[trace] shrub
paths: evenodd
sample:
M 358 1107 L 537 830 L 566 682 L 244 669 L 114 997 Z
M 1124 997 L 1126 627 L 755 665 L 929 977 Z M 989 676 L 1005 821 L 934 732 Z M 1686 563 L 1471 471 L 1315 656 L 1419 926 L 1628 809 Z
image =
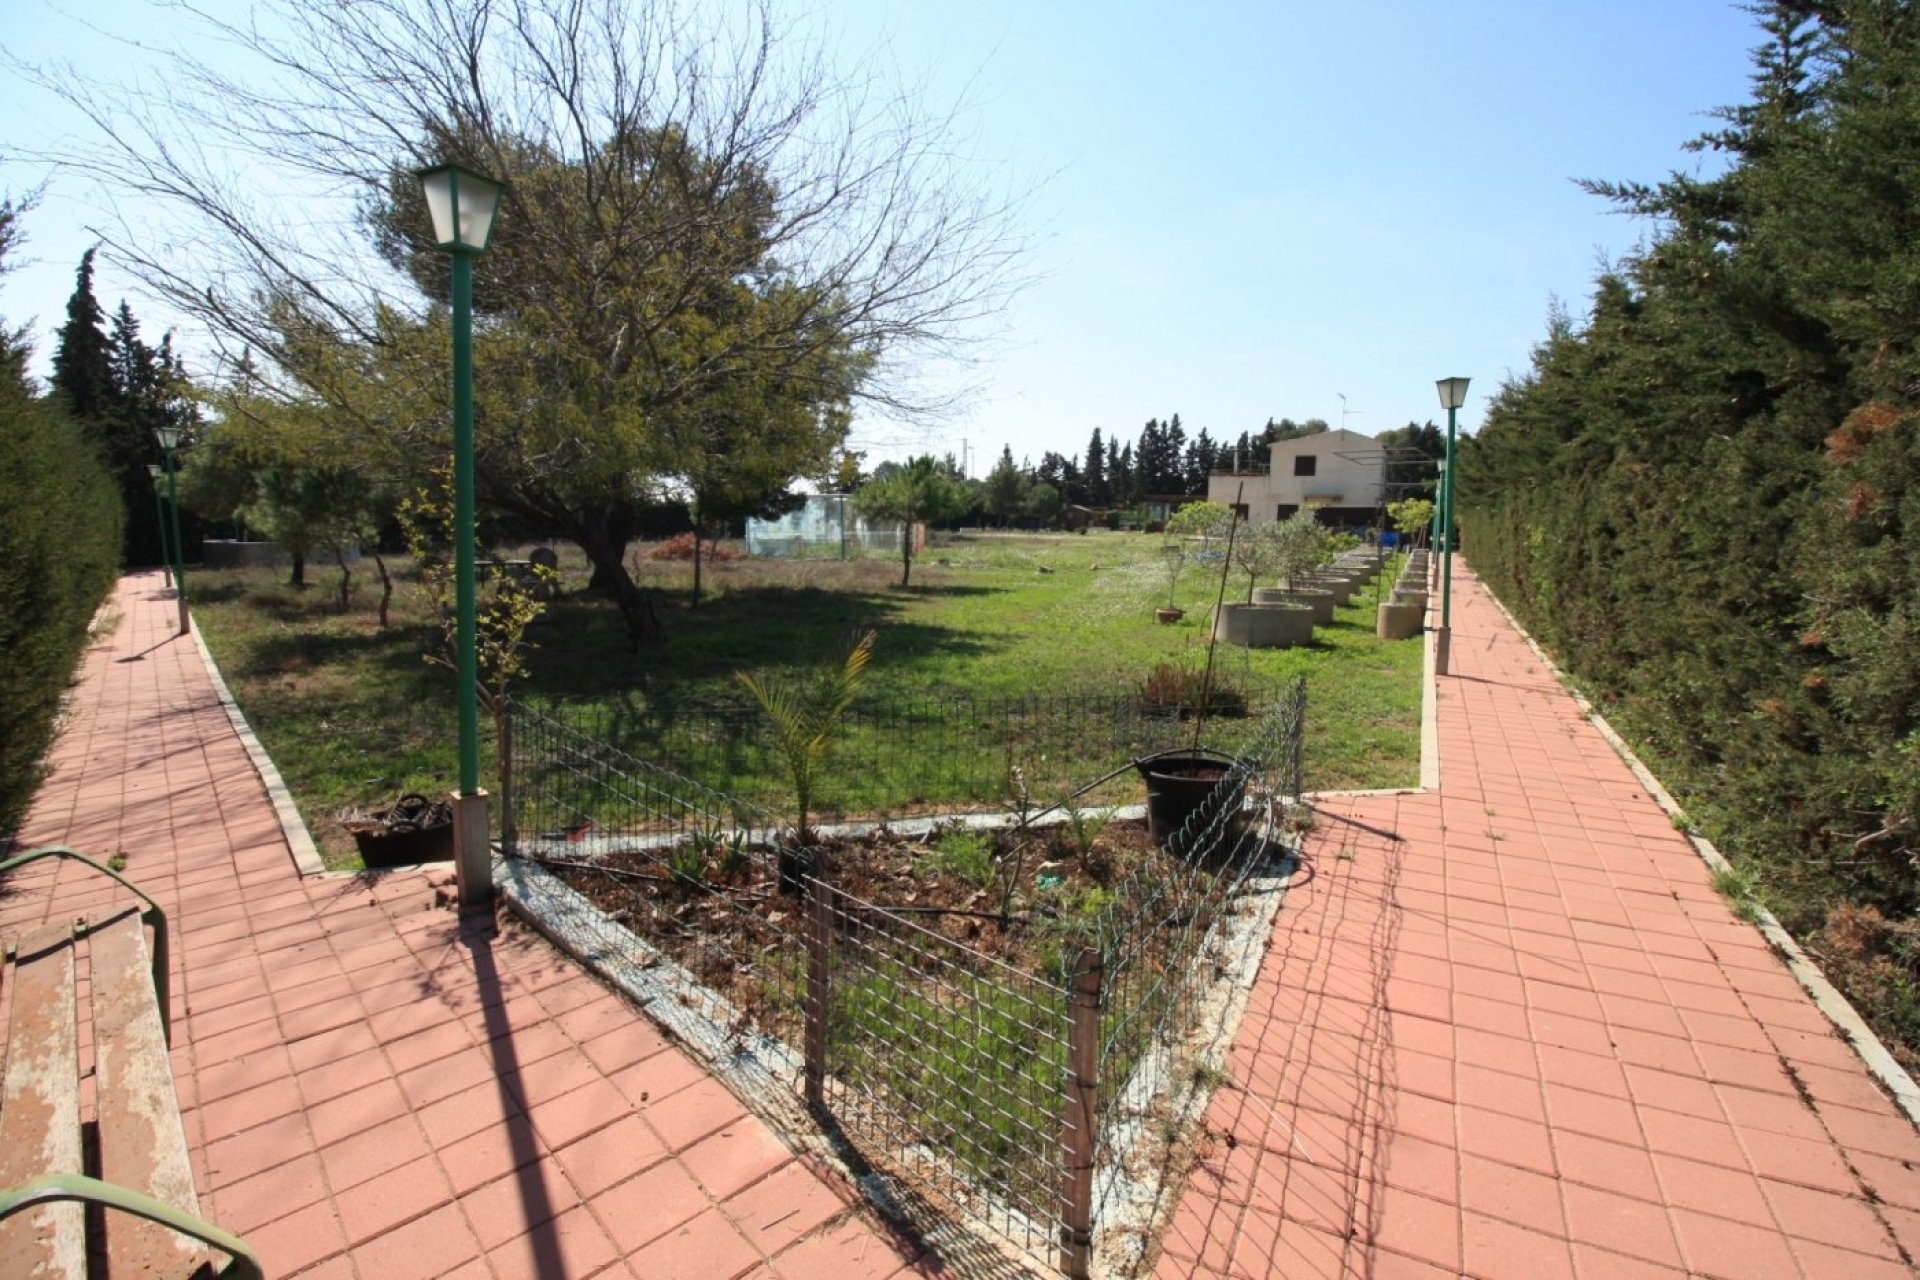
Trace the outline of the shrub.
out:
M 40 760 L 52 739 L 60 702 L 86 644 L 90 620 L 117 577 L 124 511 L 117 489 L 76 423 L 50 403 L 34 399 L 16 372 L 0 370 L 0 651 L 6 658 L 0 665 L 0 835 L 12 831 L 23 817 L 41 778 Z
M 1135 706 L 1142 711 L 1166 713 L 1176 712 L 1184 719 L 1201 711 L 1205 672 L 1177 662 L 1169 661 L 1156 665 L 1135 696 Z M 1244 716 L 1247 710 L 1247 694 L 1215 671 L 1211 688 L 1206 690 L 1205 708 L 1208 714 L 1218 716 Z
M 695 541 L 692 532 L 684 532 L 646 548 L 640 553 L 643 558 L 649 560 L 665 560 L 690 561 L 694 558 Z M 729 562 L 741 559 L 743 554 L 736 545 L 708 540 L 703 543 L 702 558 L 710 562 Z

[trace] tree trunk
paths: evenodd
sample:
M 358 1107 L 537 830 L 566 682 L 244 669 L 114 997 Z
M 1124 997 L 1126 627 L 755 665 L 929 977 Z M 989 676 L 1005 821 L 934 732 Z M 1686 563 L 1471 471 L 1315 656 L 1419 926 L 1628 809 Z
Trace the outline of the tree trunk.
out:
M 383 631 L 388 628 L 390 603 L 393 593 L 393 583 L 384 557 L 376 550 L 373 555 L 382 582 L 382 593 L 378 607 L 378 628 Z
M 620 611 L 627 630 L 631 649 L 636 653 L 645 641 L 658 636 L 662 630 L 648 593 L 634 584 L 624 562 L 633 522 L 628 511 L 601 512 L 599 517 L 582 520 L 575 528 L 575 540 L 582 548 L 593 567 L 589 588 L 611 595 Z
M 339 608 L 341 613 L 346 613 L 350 605 L 352 572 L 348 565 L 344 547 L 335 549 L 336 558 L 341 574 L 339 589 Z
M 305 575 L 306 561 L 304 551 L 293 551 L 291 561 L 291 573 L 288 585 L 298 588 L 303 588 L 307 585 Z
M 902 541 L 903 573 L 901 587 L 904 591 L 909 587 L 911 562 L 913 522 L 910 515 L 902 524 Z
M 701 550 L 702 534 L 697 526 L 693 534 L 693 578 L 691 607 L 697 608 L 702 596 L 702 561 Z

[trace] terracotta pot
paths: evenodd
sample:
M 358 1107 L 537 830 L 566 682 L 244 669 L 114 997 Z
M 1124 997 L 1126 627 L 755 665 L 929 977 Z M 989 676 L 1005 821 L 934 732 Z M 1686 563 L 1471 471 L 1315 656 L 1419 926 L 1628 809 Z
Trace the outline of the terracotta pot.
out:
M 1184 611 L 1178 608 L 1170 607 L 1162 607 L 1155 610 L 1155 618 L 1161 625 L 1171 625 L 1180 621 L 1184 616 Z

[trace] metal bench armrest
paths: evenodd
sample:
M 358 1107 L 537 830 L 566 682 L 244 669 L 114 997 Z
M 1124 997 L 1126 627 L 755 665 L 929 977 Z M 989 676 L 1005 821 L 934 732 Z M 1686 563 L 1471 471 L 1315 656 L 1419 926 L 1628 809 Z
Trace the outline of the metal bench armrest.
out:
M 263 1280 L 262 1266 L 251 1248 L 235 1236 L 149 1196 L 89 1176 L 74 1174 L 45 1175 L 21 1186 L 0 1190 L 0 1221 L 21 1210 L 48 1203 L 70 1201 L 97 1204 L 141 1217 L 198 1241 L 228 1256 L 228 1265 L 218 1272 L 219 1280 Z
M 164 911 L 151 896 L 111 867 L 88 856 L 69 846 L 52 845 L 39 847 L 0 862 L 0 879 L 20 867 L 45 858 L 62 858 L 80 862 L 119 883 L 146 904 L 141 918 L 154 929 L 152 969 L 155 990 L 159 1000 L 163 1032 L 170 1046 L 171 1028 L 169 945 L 168 928 Z

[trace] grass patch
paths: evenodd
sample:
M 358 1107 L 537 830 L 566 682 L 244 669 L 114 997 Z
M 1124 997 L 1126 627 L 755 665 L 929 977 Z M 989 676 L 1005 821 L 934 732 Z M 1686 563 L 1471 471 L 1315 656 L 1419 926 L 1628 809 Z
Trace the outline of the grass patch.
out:
M 915 565 L 913 588 L 901 591 L 896 559 L 773 561 L 745 559 L 705 565 L 705 597 L 694 602 L 688 563 L 633 557 L 637 581 L 654 590 L 665 636 L 634 654 L 612 604 L 584 590 L 587 566 L 576 550 L 561 546 L 562 594 L 535 627 L 524 696 L 599 707 L 613 720 L 633 720 L 659 708 L 741 701 L 732 671 L 744 669 L 803 679 L 843 658 L 850 638 L 869 628 L 880 633 L 862 701 L 893 703 L 963 694 L 979 698 L 1137 692 L 1161 663 L 1204 666 L 1208 615 L 1219 578 L 1190 570 L 1181 583 L 1182 623 L 1164 627 L 1152 618 L 1165 590 L 1157 535 L 1103 533 L 1091 535 L 972 535 L 948 539 Z M 338 610 L 331 572 L 315 565 L 313 587 L 296 591 L 268 570 L 205 572 L 194 578 L 194 612 L 241 706 L 285 777 L 330 864 L 353 865 L 352 842 L 337 825 L 338 815 L 413 791 L 434 795 L 454 785 L 453 677 L 420 657 L 432 634 L 419 591 L 401 582 L 389 630 L 375 626 L 376 585 L 363 573 L 349 609 Z M 1218 649 L 1215 677 L 1240 689 L 1276 686 L 1300 674 L 1308 680 L 1307 786 L 1320 789 L 1404 786 L 1417 781 L 1420 642 L 1376 640 L 1371 587 L 1317 632 L 1315 645 L 1291 650 Z M 896 789 L 888 762 L 921 749 L 864 738 L 856 720 L 826 766 L 824 812 L 854 810 Z M 999 726 L 984 725 L 957 753 L 976 757 L 981 778 L 1004 777 Z M 743 778 L 759 776 L 761 747 L 749 743 L 713 766 Z M 483 725 L 483 780 L 495 772 L 491 735 Z M 1035 786 L 1040 804 L 1058 799 Z

